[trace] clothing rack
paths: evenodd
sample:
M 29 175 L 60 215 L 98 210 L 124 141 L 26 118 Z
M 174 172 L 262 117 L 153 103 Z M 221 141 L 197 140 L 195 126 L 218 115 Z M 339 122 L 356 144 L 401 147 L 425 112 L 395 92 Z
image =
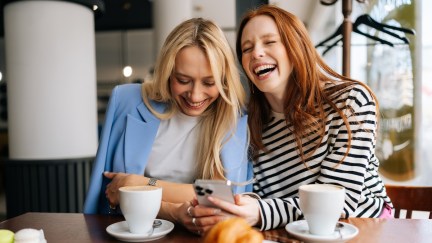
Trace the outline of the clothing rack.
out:
M 323 53 L 323 55 L 327 52 L 339 42 L 342 40 L 343 57 L 342 70 L 342 74 L 347 77 L 350 77 L 351 55 L 351 36 L 352 32 L 355 32 L 379 42 L 393 47 L 394 43 L 388 41 L 375 36 L 371 35 L 366 32 L 361 31 L 358 27 L 363 24 L 373 28 L 399 40 L 404 44 L 409 44 L 409 40 L 403 35 L 408 34 L 415 35 L 415 31 L 412 29 L 401 27 L 393 26 L 378 22 L 372 19 L 369 15 L 365 14 L 358 17 L 354 23 L 351 20 L 352 7 L 353 0 L 342 0 L 342 12 L 344 20 L 335 33 L 320 43 L 315 47 L 326 46 L 323 44 L 336 37 L 341 36 L 343 37 L 332 43 Z M 334 4 L 339 0 L 319 0 L 324 5 L 332 5 Z M 355 0 L 360 3 L 365 3 L 365 0 Z M 402 35 L 391 31 L 394 31 L 405 34 Z
M 350 68 L 351 62 L 350 64 L 351 46 L 351 36 L 353 25 L 351 20 L 352 6 L 352 0 L 342 0 L 342 12 L 343 16 L 342 31 L 342 41 L 343 55 L 342 74 L 347 77 L 350 77 Z M 335 4 L 338 0 L 321 0 L 320 2 L 324 5 L 331 5 Z M 364 0 L 356 0 L 359 2 L 364 2 Z
M 351 21 L 352 5 L 353 0 L 342 0 L 342 12 L 343 16 L 342 31 L 342 45 L 343 53 L 342 74 L 347 77 L 350 77 L 350 68 L 351 64 L 350 60 L 351 54 L 351 35 L 353 27 L 353 22 Z M 334 4 L 339 0 L 319 0 L 324 5 L 332 5 Z M 366 0 L 355 0 L 360 3 L 364 3 Z
M 352 6 L 352 0 L 343 0 L 342 5 L 342 11 L 344 19 L 343 22 L 343 57 L 342 74 L 347 77 L 350 77 L 350 68 L 351 64 L 350 60 L 351 52 L 351 40 L 352 26 L 353 24 L 351 20 Z

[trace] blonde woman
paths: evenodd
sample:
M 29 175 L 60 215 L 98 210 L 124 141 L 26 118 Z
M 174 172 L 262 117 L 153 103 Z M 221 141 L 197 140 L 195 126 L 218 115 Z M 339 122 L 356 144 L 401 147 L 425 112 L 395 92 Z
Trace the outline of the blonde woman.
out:
M 245 103 L 245 94 L 240 79 L 234 56 L 222 30 L 213 22 L 200 18 L 194 18 L 179 24 L 167 37 L 156 63 L 153 81 L 148 83 L 119 85 L 113 90 L 107 111 L 106 118 L 85 204 L 84 213 L 93 214 L 100 213 L 105 214 L 118 212 L 118 188 L 122 186 L 147 184 L 163 187 L 163 201 L 159 217 L 182 223 L 191 230 L 195 230 L 194 219 L 188 214 L 194 195 L 192 184 L 195 179 L 228 179 L 234 182 L 247 181 L 251 175 L 251 168 L 247 155 L 248 141 L 247 116 L 243 114 Z M 252 189 L 239 186 L 234 189 L 235 194 Z

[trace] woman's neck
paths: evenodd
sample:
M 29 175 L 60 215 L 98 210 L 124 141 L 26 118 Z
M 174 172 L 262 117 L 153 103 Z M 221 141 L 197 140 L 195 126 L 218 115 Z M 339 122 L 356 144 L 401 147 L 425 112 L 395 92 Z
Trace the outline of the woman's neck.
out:
M 279 113 L 283 113 L 284 111 L 284 97 L 280 97 L 280 96 L 269 93 L 265 93 L 265 96 L 270 105 L 272 110 Z

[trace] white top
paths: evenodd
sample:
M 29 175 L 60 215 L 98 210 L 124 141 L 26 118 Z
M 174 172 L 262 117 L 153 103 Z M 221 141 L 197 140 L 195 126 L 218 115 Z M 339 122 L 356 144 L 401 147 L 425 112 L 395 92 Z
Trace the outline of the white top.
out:
M 151 152 L 149 156 L 148 164 L 145 169 L 144 174 L 146 176 L 173 182 L 186 183 L 193 183 L 196 177 L 196 167 L 197 163 L 196 158 L 196 145 L 199 132 L 199 117 L 194 117 L 188 116 L 180 112 L 179 112 L 170 119 L 161 121 Z

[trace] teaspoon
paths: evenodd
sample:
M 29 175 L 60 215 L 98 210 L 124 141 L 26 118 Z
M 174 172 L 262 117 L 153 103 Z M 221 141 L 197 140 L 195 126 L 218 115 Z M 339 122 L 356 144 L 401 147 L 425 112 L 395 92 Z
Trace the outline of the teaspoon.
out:
M 341 230 L 344 226 L 342 223 L 339 222 L 336 224 L 335 231 L 338 231 L 340 236 L 340 239 L 344 238 L 343 237 Z
M 153 233 L 155 228 L 157 228 L 161 226 L 162 225 L 162 221 L 160 220 L 156 220 L 158 219 L 154 220 L 151 231 L 150 232 L 148 235 L 148 236 L 152 236 Z

